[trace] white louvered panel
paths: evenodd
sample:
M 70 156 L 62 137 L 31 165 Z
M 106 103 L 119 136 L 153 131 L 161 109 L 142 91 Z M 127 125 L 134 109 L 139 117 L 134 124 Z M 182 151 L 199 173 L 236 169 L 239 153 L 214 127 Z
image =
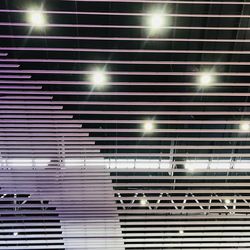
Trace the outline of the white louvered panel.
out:
M 71 173 L 70 169 L 65 170 L 52 168 L 45 168 L 41 167 L 37 170 L 33 169 L 32 174 L 19 174 L 20 167 L 12 168 L 4 178 L 0 178 L 1 194 L 0 201 L 5 199 L 10 204 L 0 203 L 2 225 L 4 227 L 0 233 L 10 234 L 10 240 L 4 240 L 4 237 L 0 237 L 1 242 L 0 247 L 5 244 L 6 249 L 10 249 L 10 243 L 13 244 L 14 249 L 20 249 L 22 242 L 26 242 L 25 246 L 32 244 L 38 245 L 42 244 L 45 248 L 54 246 L 54 250 L 60 242 L 66 250 L 77 249 L 85 249 L 93 250 L 97 248 L 108 249 L 124 250 L 124 245 L 119 222 L 112 182 L 109 171 L 105 167 L 85 166 L 81 168 L 74 168 L 74 182 L 70 181 Z M 28 236 L 23 235 L 18 233 L 17 225 L 22 225 L 23 228 L 22 233 L 26 233 Z M 83 199 L 91 194 L 97 199 Z M 47 234 L 46 241 L 40 238 L 43 233 Z M 57 231 L 54 227 L 56 219 L 59 226 Z M 9 230 L 8 225 L 12 225 L 15 229 Z M 27 194 L 25 198 L 21 198 L 23 194 Z M 37 199 L 40 203 L 34 203 Z M 11 190 L 12 196 L 8 195 Z M 33 232 L 32 226 L 36 227 Z M 48 209 L 53 206 L 53 210 Z M 43 223 L 35 222 L 38 220 Z M 14 232 L 18 234 L 14 236 Z
M 85 211 L 73 213 L 75 212 L 68 213 L 66 209 L 60 206 L 57 210 L 60 214 L 63 231 L 65 236 L 71 236 L 75 235 L 75 229 L 78 233 L 78 236 L 70 239 L 65 238 L 65 245 L 66 249 L 71 249 L 74 245 L 78 246 L 82 246 L 82 249 L 95 249 L 101 245 L 103 250 L 107 250 L 114 246 L 115 246 L 117 250 L 124 250 L 123 241 L 119 224 L 119 221 L 114 198 L 109 172 L 102 167 L 87 167 L 83 171 L 79 172 L 79 177 L 92 176 L 91 171 L 95 169 L 100 175 L 105 176 L 102 180 L 97 181 L 93 180 L 84 184 L 84 180 L 75 181 L 73 185 L 79 188 L 79 201 L 72 201 L 72 207 L 76 212 L 79 208 L 83 207 Z M 106 200 L 101 198 L 97 205 L 94 200 L 87 203 L 81 200 L 81 195 L 85 196 L 95 189 L 95 192 L 99 197 L 106 196 L 108 190 L 110 200 Z M 67 182 L 64 182 L 61 187 L 65 190 L 67 189 Z M 92 231 L 98 226 L 98 231 L 99 237 Z M 68 220 L 74 220 L 74 216 L 77 223 L 72 223 Z M 97 185 L 103 187 L 97 190 L 96 189 Z M 91 220 L 91 218 L 96 220 L 94 224 Z M 113 199 L 112 206 L 109 201 Z M 63 201 L 59 204 L 63 206 L 63 205 Z M 81 215 L 86 217 L 81 219 Z M 111 220 L 117 222 L 115 223 L 109 221 Z M 106 204 L 109 207 L 104 208 Z M 69 204 L 66 201 L 64 204 Z M 83 238 L 88 237 L 90 238 Z

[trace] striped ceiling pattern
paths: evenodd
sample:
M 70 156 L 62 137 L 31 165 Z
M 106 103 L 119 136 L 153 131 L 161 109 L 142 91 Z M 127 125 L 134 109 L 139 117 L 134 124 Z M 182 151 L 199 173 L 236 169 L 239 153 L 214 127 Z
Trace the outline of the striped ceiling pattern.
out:
M 250 249 L 250 244 L 250 91 L 250 32 L 250 1 L 150 0 L 1 0 L 0 8 L 0 249 L 23 250 L 49 249 L 54 250 L 148 250 L 178 249 L 195 250 Z

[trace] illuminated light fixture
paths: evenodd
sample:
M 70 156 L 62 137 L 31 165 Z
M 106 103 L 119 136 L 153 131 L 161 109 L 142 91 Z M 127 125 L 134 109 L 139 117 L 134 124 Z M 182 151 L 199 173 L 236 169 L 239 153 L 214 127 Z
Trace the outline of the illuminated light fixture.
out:
M 246 122 L 245 122 L 240 125 L 240 129 L 243 131 L 249 131 L 250 129 L 250 124 Z
M 207 160 L 186 160 L 185 165 L 184 165 L 186 170 L 191 172 L 192 171 L 200 171 L 208 168 L 209 164 L 209 161 Z
M 144 131 L 147 132 L 152 132 L 154 128 L 154 125 L 152 121 L 148 120 L 149 121 L 145 121 L 144 126 Z
M 148 202 L 147 200 L 143 198 L 143 199 L 140 200 L 140 204 L 141 206 L 145 206 L 149 203 Z
M 200 84 L 205 86 L 211 84 L 213 80 L 213 76 L 212 78 L 211 74 L 207 73 L 203 73 L 202 76 L 201 74 L 199 80 Z
M 195 170 L 194 167 L 187 167 L 187 170 L 191 172 Z
M 231 200 L 229 199 L 225 199 L 225 204 L 231 204 Z
M 225 170 L 230 169 L 231 165 L 231 162 L 230 161 L 220 160 L 212 160 L 209 165 L 210 167 L 210 169 L 219 169 L 223 170 L 223 169 Z
M 28 13 L 29 17 L 28 15 L 28 20 L 30 24 L 34 27 L 38 27 L 39 28 L 43 27 L 46 23 L 46 19 L 45 15 L 42 10 L 30 10 Z
M 13 234 L 15 237 L 18 236 L 18 232 L 14 232 Z
M 183 230 L 179 230 L 179 233 L 182 234 L 185 232 Z
M 98 70 L 97 70 L 93 72 L 91 78 L 92 83 L 96 85 L 102 86 L 103 85 L 107 82 L 107 78 L 104 71 Z
M 153 31 L 158 30 L 163 27 L 165 22 L 165 18 L 163 14 L 159 13 L 154 13 L 149 16 L 149 20 L 148 23 L 150 27 Z

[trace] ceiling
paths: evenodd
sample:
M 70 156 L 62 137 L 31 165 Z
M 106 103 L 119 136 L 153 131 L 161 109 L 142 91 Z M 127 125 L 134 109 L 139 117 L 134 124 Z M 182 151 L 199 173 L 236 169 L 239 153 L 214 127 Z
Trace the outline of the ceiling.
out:
M 204 249 L 250 249 L 250 183 L 250 120 L 249 83 L 250 53 L 250 1 L 142 0 L 69 0 L 31 1 L 5 0 L 0 2 L 0 211 L 0 249 L 52 249 L 87 250 L 110 249 L 115 250 Z M 45 24 L 38 28 L 29 20 L 33 10 L 42 12 Z M 164 23 L 158 30 L 152 30 L 149 23 L 152 13 L 159 13 Z M 104 85 L 93 84 L 94 72 L 102 72 L 105 78 Z M 209 77 L 209 84 L 201 83 L 204 76 Z

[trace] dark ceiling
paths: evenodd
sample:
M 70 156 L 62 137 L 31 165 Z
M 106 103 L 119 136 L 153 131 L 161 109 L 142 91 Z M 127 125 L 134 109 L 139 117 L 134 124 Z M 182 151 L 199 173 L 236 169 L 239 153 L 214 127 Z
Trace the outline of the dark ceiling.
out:
M 21 65 L 19 69 L 11 69 L 10 74 L 32 75 L 32 80 L 4 81 L 9 84 L 38 84 L 42 86 L 44 93 L 53 96 L 53 104 L 63 104 L 63 111 L 74 111 L 74 119 L 95 121 L 83 123 L 83 128 L 88 129 L 94 141 L 97 136 L 96 145 L 117 145 L 116 149 L 108 148 L 101 150 L 105 154 L 131 153 L 158 154 L 169 154 L 170 150 L 162 148 L 132 149 L 121 149 L 118 145 L 204 145 L 245 145 L 246 141 L 231 142 L 230 137 L 249 137 L 244 133 L 239 133 L 239 120 L 248 119 L 248 105 L 243 104 L 248 101 L 249 56 L 243 52 L 248 50 L 248 27 L 249 19 L 244 17 L 249 11 L 250 6 L 245 4 L 195 4 L 182 4 L 181 1 L 162 3 L 103 1 L 52 1 L 32 1 L 3 1 L 1 5 L 1 21 L 10 24 L 1 26 L 1 50 L 10 54 L 1 62 L 15 62 Z M 47 11 L 47 24 L 53 26 L 42 29 L 31 28 L 27 23 L 27 16 L 22 10 L 29 9 L 32 5 Z M 147 28 L 139 27 L 147 25 L 147 13 L 160 9 L 166 13 L 166 25 L 171 27 L 152 35 Z M 106 70 L 109 74 L 109 83 L 101 88 L 94 87 L 87 76 L 97 67 Z M 149 137 L 157 137 L 152 141 L 143 141 L 139 138 L 143 136 L 142 125 L 145 119 L 153 119 L 159 130 Z M 212 155 L 218 153 L 246 153 L 246 150 L 216 150 L 212 148 L 208 150 L 199 148 L 194 151 L 188 149 L 174 150 L 175 153 L 204 153 Z M 216 76 L 212 86 L 202 87 L 197 80 L 202 72 L 213 72 Z M 195 142 L 191 140 L 174 141 L 176 137 L 229 138 L 225 143 L 218 140 Z M 211 121 L 227 121 L 226 123 L 210 124 Z M 172 120 L 177 120 L 180 124 L 170 124 Z M 200 121 L 195 124 L 190 124 L 186 121 Z M 29 91 L 24 91 L 24 95 L 30 96 Z M 167 141 L 161 139 L 170 137 L 174 138 Z M 126 138 L 135 138 L 127 142 Z M 3 10 L 20 10 L 11 12 Z

